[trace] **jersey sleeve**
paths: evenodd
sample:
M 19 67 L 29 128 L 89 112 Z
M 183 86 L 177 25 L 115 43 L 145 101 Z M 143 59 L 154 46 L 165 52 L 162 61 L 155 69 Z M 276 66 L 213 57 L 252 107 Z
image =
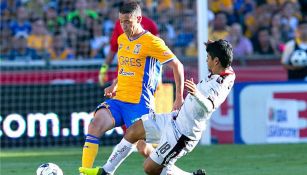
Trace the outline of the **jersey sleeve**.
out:
M 196 91 L 195 97 L 198 103 L 202 105 L 208 111 L 206 112 L 211 112 L 218 108 L 225 100 L 227 97 L 234 83 L 235 75 L 235 74 L 229 76 L 224 79 L 223 78 L 219 76 L 218 78 L 214 79 L 209 83 L 211 84 L 203 84 L 203 86 L 209 86 L 209 90 L 205 91 L 200 90 L 203 88 L 198 88 L 197 93 Z
M 158 60 L 163 64 L 168 62 L 172 60 L 172 59 L 176 59 L 176 57 L 170 49 L 168 48 L 163 40 L 157 37 L 154 38 L 151 43 L 148 47 L 149 47 L 148 52 L 148 56 L 154 57 L 154 58 Z
M 197 90 L 195 94 L 195 98 L 197 102 L 198 103 L 204 108 L 205 108 L 208 113 L 212 112 L 214 108 L 214 104 L 213 103 L 210 99 L 206 97 L 201 93 L 199 93 L 201 92 Z

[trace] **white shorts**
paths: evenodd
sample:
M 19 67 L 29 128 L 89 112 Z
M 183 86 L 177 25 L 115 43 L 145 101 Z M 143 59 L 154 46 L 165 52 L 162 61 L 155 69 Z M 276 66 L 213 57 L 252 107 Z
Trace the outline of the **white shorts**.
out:
M 150 154 L 150 158 L 158 164 L 165 166 L 172 166 L 178 159 L 194 149 L 198 142 L 198 141 L 191 140 L 187 137 L 181 134 L 177 128 L 174 120 L 173 119 L 174 113 L 160 114 L 156 114 L 152 113 L 145 115 L 143 115 L 141 119 L 142 119 L 144 127 L 146 134 L 146 141 L 150 143 L 159 143 L 157 148 Z

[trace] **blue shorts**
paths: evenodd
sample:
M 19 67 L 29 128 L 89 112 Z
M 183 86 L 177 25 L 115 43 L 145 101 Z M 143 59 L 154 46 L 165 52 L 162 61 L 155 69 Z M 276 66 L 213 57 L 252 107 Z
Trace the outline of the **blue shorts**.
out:
M 109 99 L 104 102 L 98 105 L 95 111 L 95 112 L 102 108 L 106 108 L 110 110 L 115 121 L 115 127 L 121 126 L 125 124 L 127 128 L 131 126 L 134 122 L 141 118 L 142 115 L 147 114 L 151 111 L 153 110 L 145 104 L 143 103 L 136 104 L 124 102 L 114 99 Z

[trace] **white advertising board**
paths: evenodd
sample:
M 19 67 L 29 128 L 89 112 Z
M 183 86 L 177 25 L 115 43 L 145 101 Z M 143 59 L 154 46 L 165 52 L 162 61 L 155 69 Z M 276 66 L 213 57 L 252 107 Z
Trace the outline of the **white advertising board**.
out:
M 307 118 L 307 82 L 301 82 L 293 83 L 286 82 L 282 83 L 238 83 L 235 88 L 234 93 L 234 101 L 235 119 L 234 126 L 235 124 L 234 133 L 235 143 L 258 144 L 262 143 L 283 142 L 296 142 L 307 141 L 307 128 L 306 124 Z M 293 137 L 286 137 L 284 133 L 280 134 L 280 138 L 277 133 L 270 133 L 268 129 L 274 129 L 278 132 L 281 132 L 283 127 L 295 128 L 299 130 L 297 138 Z M 268 119 L 269 115 L 269 108 L 279 111 L 278 110 L 288 113 L 286 115 L 280 114 L 280 117 L 287 117 L 287 122 L 283 121 L 278 122 Z

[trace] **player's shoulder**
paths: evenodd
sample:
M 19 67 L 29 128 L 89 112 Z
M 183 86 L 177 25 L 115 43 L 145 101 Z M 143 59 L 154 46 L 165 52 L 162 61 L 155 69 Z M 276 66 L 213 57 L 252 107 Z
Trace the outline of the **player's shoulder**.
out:
M 153 35 L 151 32 L 147 31 L 142 38 L 142 40 L 149 44 L 153 45 L 158 44 L 160 44 L 165 45 L 165 44 L 164 40 L 163 40 L 157 36 Z
M 231 82 L 234 83 L 236 76 L 235 72 L 234 71 L 230 66 L 229 68 L 228 68 L 224 71 L 219 74 L 209 74 L 208 77 L 208 81 L 214 82 L 214 83 L 222 85 L 223 84 Z
M 220 80 L 222 84 L 224 80 L 225 83 L 225 81 L 229 82 L 230 81 L 234 81 L 236 77 L 235 71 L 231 68 L 233 67 L 228 67 L 227 69 L 220 74 L 219 73 L 218 81 L 219 79 L 218 83 Z
M 121 41 L 128 40 L 128 39 L 125 33 L 122 33 L 122 34 L 118 36 L 118 41 Z

